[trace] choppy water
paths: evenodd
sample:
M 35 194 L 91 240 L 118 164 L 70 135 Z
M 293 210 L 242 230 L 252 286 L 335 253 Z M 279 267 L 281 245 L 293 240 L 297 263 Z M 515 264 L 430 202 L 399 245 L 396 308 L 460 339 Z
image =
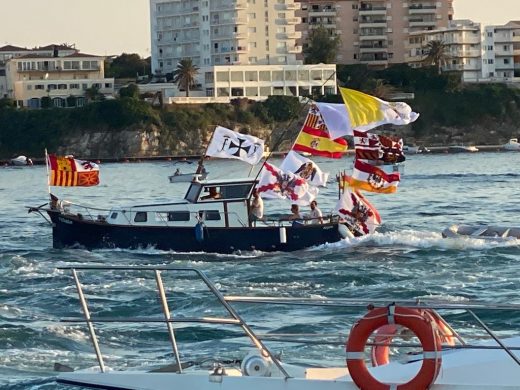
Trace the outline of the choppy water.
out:
M 475 154 L 409 156 L 400 188 L 397 194 L 369 196 L 383 217 L 383 227 L 371 238 L 349 240 L 293 253 L 250 253 L 243 255 L 183 254 L 146 249 L 137 251 L 115 250 L 84 251 L 79 249 L 52 250 L 50 226 L 35 214 L 27 214 L 25 207 L 47 202 L 45 167 L 0 169 L 0 389 L 67 389 L 53 382 L 53 362 L 84 368 L 97 364 L 85 326 L 58 322 L 61 318 L 81 315 L 71 274 L 56 267 L 84 264 L 135 265 L 170 265 L 195 267 L 205 272 L 225 294 L 295 296 L 428 298 L 433 297 L 451 301 L 477 300 L 500 303 L 520 303 L 520 242 L 515 240 L 501 243 L 470 239 L 448 240 L 441 238 L 440 232 L 452 223 L 490 222 L 517 226 L 520 213 L 520 153 L 479 153 Z M 172 162 L 130 164 L 107 164 L 102 166 L 101 186 L 90 188 L 54 188 L 58 196 L 102 207 L 155 200 L 159 202 L 183 195 L 186 186 L 168 184 L 167 175 L 173 173 Z M 81 275 L 95 316 L 144 316 L 161 318 L 152 274 L 90 273 Z M 97 327 L 103 353 L 109 366 L 121 368 L 172 362 L 172 355 L 163 325 L 137 326 L 125 325 Z M 311 310 L 303 308 L 291 311 L 283 306 L 274 309 L 238 306 L 240 312 L 259 331 L 325 330 L 345 333 L 359 312 L 346 317 L 336 309 Z M 243 348 L 237 353 L 239 331 L 235 328 L 224 331 L 187 325 L 177 332 L 183 360 L 199 360 L 211 356 L 227 359 L 243 357 Z M 215 315 L 220 313 L 201 286 L 185 274 L 175 279 L 166 272 L 164 276 L 172 310 L 188 316 Z M 319 359 L 344 364 L 343 347 L 292 347 L 284 350 L 292 359 L 311 362 Z M 207 164 L 212 177 L 239 176 L 248 170 L 240 162 L 212 161 Z M 483 316 L 495 330 L 504 331 L 520 327 L 520 315 L 496 312 Z M 331 210 L 338 191 L 333 184 L 320 194 L 319 202 L 323 211 Z M 320 166 L 334 175 L 338 170 L 351 169 L 351 159 L 321 161 Z M 266 212 L 282 212 L 289 209 L 289 203 L 266 201 Z M 453 314 L 452 319 L 471 331 L 469 323 Z

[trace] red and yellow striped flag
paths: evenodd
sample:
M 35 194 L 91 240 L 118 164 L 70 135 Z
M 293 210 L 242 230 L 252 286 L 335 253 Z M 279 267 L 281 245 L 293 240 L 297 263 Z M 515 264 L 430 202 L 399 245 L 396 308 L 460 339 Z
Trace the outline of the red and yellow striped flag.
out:
M 332 139 L 317 107 L 314 104 L 309 110 L 304 124 L 297 138 L 293 147 L 293 150 L 301 152 L 305 152 L 314 155 L 323 156 L 331 158 L 341 158 L 348 148 L 348 144 L 346 140 L 342 138 Z
M 64 157 L 52 155 L 47 155 L 49 171 L 49 186 L 93 186 L 99 184 L 99 165 L 89 161 L 77 160 L 71 157 Z

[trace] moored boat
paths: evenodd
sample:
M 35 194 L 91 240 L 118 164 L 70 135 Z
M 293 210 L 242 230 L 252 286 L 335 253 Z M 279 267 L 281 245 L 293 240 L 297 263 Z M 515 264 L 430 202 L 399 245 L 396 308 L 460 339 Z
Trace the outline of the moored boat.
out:
M 520 143 L 519 143 L 517 138 L 511 138 L 507 143 L 502 146 L 503 149 L 507 151 L 520 151 Z
M 199 181 L 204 180 L 207 178 L 208 174 L 207 172 L 202 173 L 198 173 L 195 172 L 191 173 L 187 173 L 183 174 L 181 173 L 177 173 L 173 175 L 168 176 L 170 184 L 171 183 L 185 183 L 190 182 L 194 180 L 198 180 Z
M 450 153 L 470 153 L 477 152 L 480 150 L 475 146 L 455 145 L 453 145 L 448 147 L 448 149 Z
M 344 238 L 364 234 L 340 219 L 338 215 L 323 216 L 324 223 L 312 223 L 308 220 L 291 221 L 267 218 L 254 222 L 250 210 L 251 196 L 257 181 L 253 179 L 192 181 L 184 198 L 167 203 L 138 205 L 103 210 L 74 204 L 53 199 L 49 205 L 30 209 L 41 214 L 47 213 L 52 224 L 53 238 L 53 247 L 60 248 L 80 245 L 89 249 L 110 247 L 127 248 L 152 247 L 162 250 L 187 251 L 199 251 L 221 253 L 255 250 L 266 251 L 291 251 L 322 244 L 336 242 Z
M 520 227 L 513 227 L 489 225 L 453 225 L 443 230 L 442 235 L 445 238 L 451 238 L 462 237 L 483 239 L 492 240 L 503 240 L 520 239 Z
M 189 389 L 198 390 L 231 390 L 240 389 L 263 390 L 353 390 L 357 389 L 508 390 L 517 389 L 520 382 L 520 338 L 509 329 L 499 333 L 491 329 L 489 322 L 497 315 L 520 313 L 520 306 L 511 304 L 485 304 L 477 302 L 445 302 L 432 300 L 358 299 L 315 297 L 224 296 L 217 286 L 201 271 L 193 268 L 137 266 L 130 267 L 77 266 L 61 269 L 72 273 L 84 316 L 62 319 L 68 324 L 81 323 L 86 324 L 99 367 L 75 371 L 70 367 L 57 363 L 57 382 L 91 388 L 142 390 Z M 127 318 L 121 315 L 111 317 L 91 311 L 85 296 L 104 298 L 101 293 L 95 293 L 95 286 L 82 284 L 82 275 L 91 272 L 108 272 L 119 281 L 123 273 L 125 280 L 132 280 L 132 270 L 142 285 L 154 283 L 157 291 L 148 290 L 159 298 L 157 315 Z M 108 340 L 105 335 L 97 336 L 97 329 L 108 326 L 115 332 L 119 323 L 128 331 L 131 322 L 140 327 L 161 324 L 171 343 L 160 349 L 155 344 L 153 350 L 162 361 L 162 365 L 134 365 L 132 370 L 107 367 L 104 353 Z M 168 296 L 173 291 L 179 297 L 192 294 L 199 299 L 206 296 L 211 304 L 202 314 L 182 305 L 170 308 Z M 296 314 L 304 308 L 323 316 L 323 327 L 310 326 L 300 323 Z M 263 323 L 249 322 L 246 317 L 258 311 L 269 314 Z M 440 312 L 457 316 L 460 329 L 447 322 Z M 338 330 L 337 322 L 353 324 L 348 335 Z M 190 282 L 186 292 L 176 284 L 176 277 Z M 229 348 L 224 360 L 218 347 Z M 201 352 L 195 343 L 202 341 L 206 347 Z M 110 359 L 115 364 L 126 364 L 119 359 Z M 352 314 L 367 308 L 366 314 Z M 198 340 L 194 334 L 204 334 L 204 338 Z M 208 329 L 221 328 L 222 333 Z M 236 331 L 226 332 L 232 325 Z M 311 358 L 301 358 L 307 352 Z M 215 336 L 217 342 L 209 344 Z M 390 347 L 394 359 L 390 360 Z M 153 330 L 156 336 L 160 327 Z M 135 345 L 128 339 L 128 346 Z M 276 353 L 283 348 L 284 354 Z
M 29 158 L 23 155 L 20 155 L 10 160 L 10 164 L 14 166 L 32 166 L 33 164 L 32 160 Z

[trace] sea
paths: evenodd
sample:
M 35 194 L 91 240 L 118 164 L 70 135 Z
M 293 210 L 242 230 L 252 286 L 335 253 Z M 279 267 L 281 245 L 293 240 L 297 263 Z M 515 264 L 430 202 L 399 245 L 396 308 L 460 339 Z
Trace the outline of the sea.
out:
M 54 362 L 77 369 L 97 367 L 97 361 L 85 322 L 67 322 L 83 317 L 70 267 L 93 266 L 164 266 L 201 270 L 223 295 L 235 295 L 316 298 L 350 298 L 361 302 L 417 299 L 453 303 L 520 304 L 520 240 L 486 241 L 473 238 L 444 239 L 440 232 L 452 224 L 488 224 L 520 226 L 520 152 L 480 152 L 453 154 L 420 154 L 407 156 L 399 188 L 396 194 L 368 194 L 369 199 L 379 211 L 383 221 L 377 232 L 368 237 L 350 239 L 290 253 L 245 252 L 226 255 L 207 253 L 179 253 L 156 250 L 152 247 L 135 250 L 107 249 L 89 251 L 81 248 L 53 249 L 50 223 L 36 213 L 28 213 L 28 206 L 38 206 L 48 202 L 47 174 L 44 166 L 0 169 L 0 389 L 70 389 L 55 382 Z M 286 361 L 308 364 L 344 365 L 345 360 L 344 341 L 352 324 L 366 313 L 364 306 L 353 309 L 235 303 L 233 307 L 255 332 L 275 339 L 265 344 Z M 63 199 L 100 208 L 137 204 L 163 203 L 184 196 L 188 184 L 169 184 L 168 178 L 178 166 L 183 172 L 193 171 L 196 164 L 175 164 L 171 161 L 101 164 L 101 185 L 93 187 L 53 187 L 51 191 Z M 130 270 L 89 270 L 77 272 L 93 319 L 114 318 L 163 319 L 153 272 Z M 112 369 L 155 368 L 175 362 L 165 323 L 93 323 L 105 364 Z M 174 325 L 181 359 L 210 367 L 216 362 L 235 363 L 244 357 L 251 347 L 239 327 L 181 323 Z M 215 297 L 191 270 L 161 272 L 170 310 L 174 318 L 227 316 Z M 336 160 L 316 159 L 322 170 L 331 172 L 328 187 L 321 189 L 318 198 L 319 207 L 325 214 L 333 210 L 338 197 L 338 188 L 334 180 L 336 173 L 352 171 L 352 156 Z M 504 336 L 520 333 L 520 312 L 492 310 L 476 312 L 497 335 Z M 211 160 L 206 163 L 211 178 L 245 177 L 251 172 L 249 166 L 239 161 Z M 477 338 L 483 333 L 463 310 L 445 311 L 445 318 L 462 334 Z M 296 342 L 285 345 L 274 335 L 294 333 L 309 335 L 319 332 L 337 342 L 324 345 L 306 345 Z M 265 214 L 289 212 L 290 201 L 265 200 Z M 273 159 L 275 166 L 282 161 Z

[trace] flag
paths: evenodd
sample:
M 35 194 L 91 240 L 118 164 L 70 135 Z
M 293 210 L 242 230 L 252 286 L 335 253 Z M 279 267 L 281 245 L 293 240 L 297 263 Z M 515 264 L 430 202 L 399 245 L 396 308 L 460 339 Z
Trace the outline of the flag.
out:
M 257 188 L 259 193 L 261 193 L 263 198 L 269 198 L 288 199 L 297 204 L 302 205 L 308 205 L 316 196 L 318 192 L 318 189 L 314 187 L 310 187 L 305 179 L 290 172 L 283 171 L 275 166 L 268 163 L 264 163 L 260 176 Z
M 312 105 L 310 108 L 304 123 L 292 149 L 299 152 L 305 152 L 314 155 L 323 156 L 333 158 L 341 158 L 346 151 L 348 146 L 346 140 L 342 138 L 332 139 L 322 118 L 319 110 L 316 105 Z
M 356 159 L 369 160 L 377 160 L 387 164 L 391 164 L 405 161 L 405 157 L 403 153 L 403 144 L 402 139 L 400 139 L 354 130 L 354 140 L 356 155 Z
M 208 156 L 223 158 L 239 159 L 253 165 L 257 164 L 262 159 L 264 151 L 264 141 L 254 136 L 241 134 L 223 127 L 217 126 L 206 152 L 207 157 Z
M 335 103 L 315 102 L 316 105 L 329 132 L 331 138 L 335 139 L 347 135 L 353 135 L 353 130 L 351 126 L 347 110 L 344 103 Z
M 387 102 L 376 97 L 354 90 L 340 87 L 339 89 L 346 107 L 348 118 L 347 127 L 342 131 L 352 131 L 352 129 L 366 131 L 378 126 L 385 124 L 405 125 L 415 121 L 419 117 L 418 113 L 413 112 L 410 106 L 403 102 Z M 334 127 L 333 131 L 336 135 L 341 133 Z M 349 134 L 348 132 L 343 134 Z
M 353 173 L 351 177 L 345 177 L 351 187 L 371 192 L 384 193 L 394 193 L 397 191 L 397 187 L 400 180 L 400 173 L 387 173 L 382 169 L 376 166 L 371 165 L 356 159 L 354 165 Z
M 280 165 L 280 169 L 283 171 L 289 171 L 305 179 L 310 185 L 319 186 L 326 186 L 329 175 L 329 173 L 322 172 L 318 165 L 311 160 L 300 155 L 294 151 L 290 151 Z
M 93 162 L 81 160 L 78 160 L 68 156 L 64 157 L 56 156 L 51 154 L 47 156 L 49 171 L 49 186 L 93 186 L 99 184 L 99 166 Z
M 379 214 L 375 207 L 370 204 L 366 198 L 357 191 L 353 192 L 346 188 L 336 205 L 336 211 L 340 216 L 343 219 L 359 232 L 365 235 L 374 232 L 377 226 L 381 225 L 381 219 Z

